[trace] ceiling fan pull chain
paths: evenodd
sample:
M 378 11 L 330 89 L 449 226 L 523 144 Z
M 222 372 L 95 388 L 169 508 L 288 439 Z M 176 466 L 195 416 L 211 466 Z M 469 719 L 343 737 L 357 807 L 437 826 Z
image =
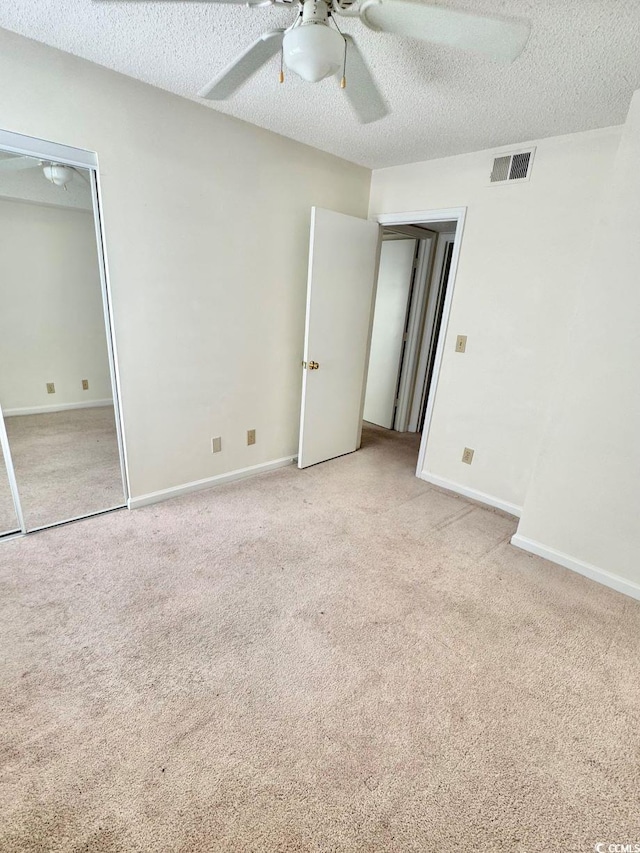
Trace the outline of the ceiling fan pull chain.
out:
M 346 77 L 347 46 L 347 40 L 344 36 L 334 17 L 330 15 L 335 27 L 342 37 L 344 42 L 344 51 L 343 60 L 342 77 L 340 83 L 340 88 L 345 89 L 347 84 Z
M 284 83 L 285 78 L 284 73 L 284 49 L 285 48 L 281 47 L 280 54 L 280 63 L 279 82 L 280 84 Z

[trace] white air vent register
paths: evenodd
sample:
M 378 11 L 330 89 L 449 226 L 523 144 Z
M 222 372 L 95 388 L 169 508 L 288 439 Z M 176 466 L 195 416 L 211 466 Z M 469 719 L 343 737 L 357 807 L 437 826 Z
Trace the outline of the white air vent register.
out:
M 499 156 L 494 159 L 490 179 L 490 185 L 518 182 L 529 180 L 535 149 L 529 149 Z

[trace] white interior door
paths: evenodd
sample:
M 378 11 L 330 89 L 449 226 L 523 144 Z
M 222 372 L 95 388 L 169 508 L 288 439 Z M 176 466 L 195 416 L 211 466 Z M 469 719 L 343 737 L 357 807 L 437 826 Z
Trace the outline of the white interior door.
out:
M 300 435 L 298 466 L 303 468 L 356 450 L 360 442 L 362 412 L 380 228 L 377 223 L 314 207 L 312 210 Z
M 367 376 L 363 419 L 388 429 L 393 427 L 396 397 L 400 370 L 416 246 L 416 239 L 383 240 L 381 248 L 368 371 Z

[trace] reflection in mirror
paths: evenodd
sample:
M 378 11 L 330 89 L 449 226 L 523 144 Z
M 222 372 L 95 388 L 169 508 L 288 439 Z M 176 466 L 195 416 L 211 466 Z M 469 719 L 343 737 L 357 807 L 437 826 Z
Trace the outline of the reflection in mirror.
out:
M 0 396 L 23 514 L 30 530 L 125 504 L 115 419 L 89 172 L 83 170 L 0 151 Z
M 17 518 L 3 453 L 0 447 L 0 537 L 7 534 L 19 531 L 19 526 Z

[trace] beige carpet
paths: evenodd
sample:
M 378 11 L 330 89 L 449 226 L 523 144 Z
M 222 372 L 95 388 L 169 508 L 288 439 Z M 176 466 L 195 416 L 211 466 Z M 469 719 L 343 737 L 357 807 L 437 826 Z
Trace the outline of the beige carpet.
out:
M 640 604 L 508 545 L 515 521 L 437 490 L 412 476 L 418 450 L 414 438 L 368 429 L 363 451 L 302 472 L 291 468 L 129 513 L 122 511 L 0 544 L 3 762 L 0 809 L 1 851 L 127 851 L 177 853 L 223 851 L 417 851 L 421 853 L 593 851 L 595 842 L 640 842 Z
M 46 414 L 6 417 L 6 425 L 22 508 L 28 528 L 32 529 L 123 504 L 124 498 L 113 406 L 102 406 L 97 408 L 78 409 Z

